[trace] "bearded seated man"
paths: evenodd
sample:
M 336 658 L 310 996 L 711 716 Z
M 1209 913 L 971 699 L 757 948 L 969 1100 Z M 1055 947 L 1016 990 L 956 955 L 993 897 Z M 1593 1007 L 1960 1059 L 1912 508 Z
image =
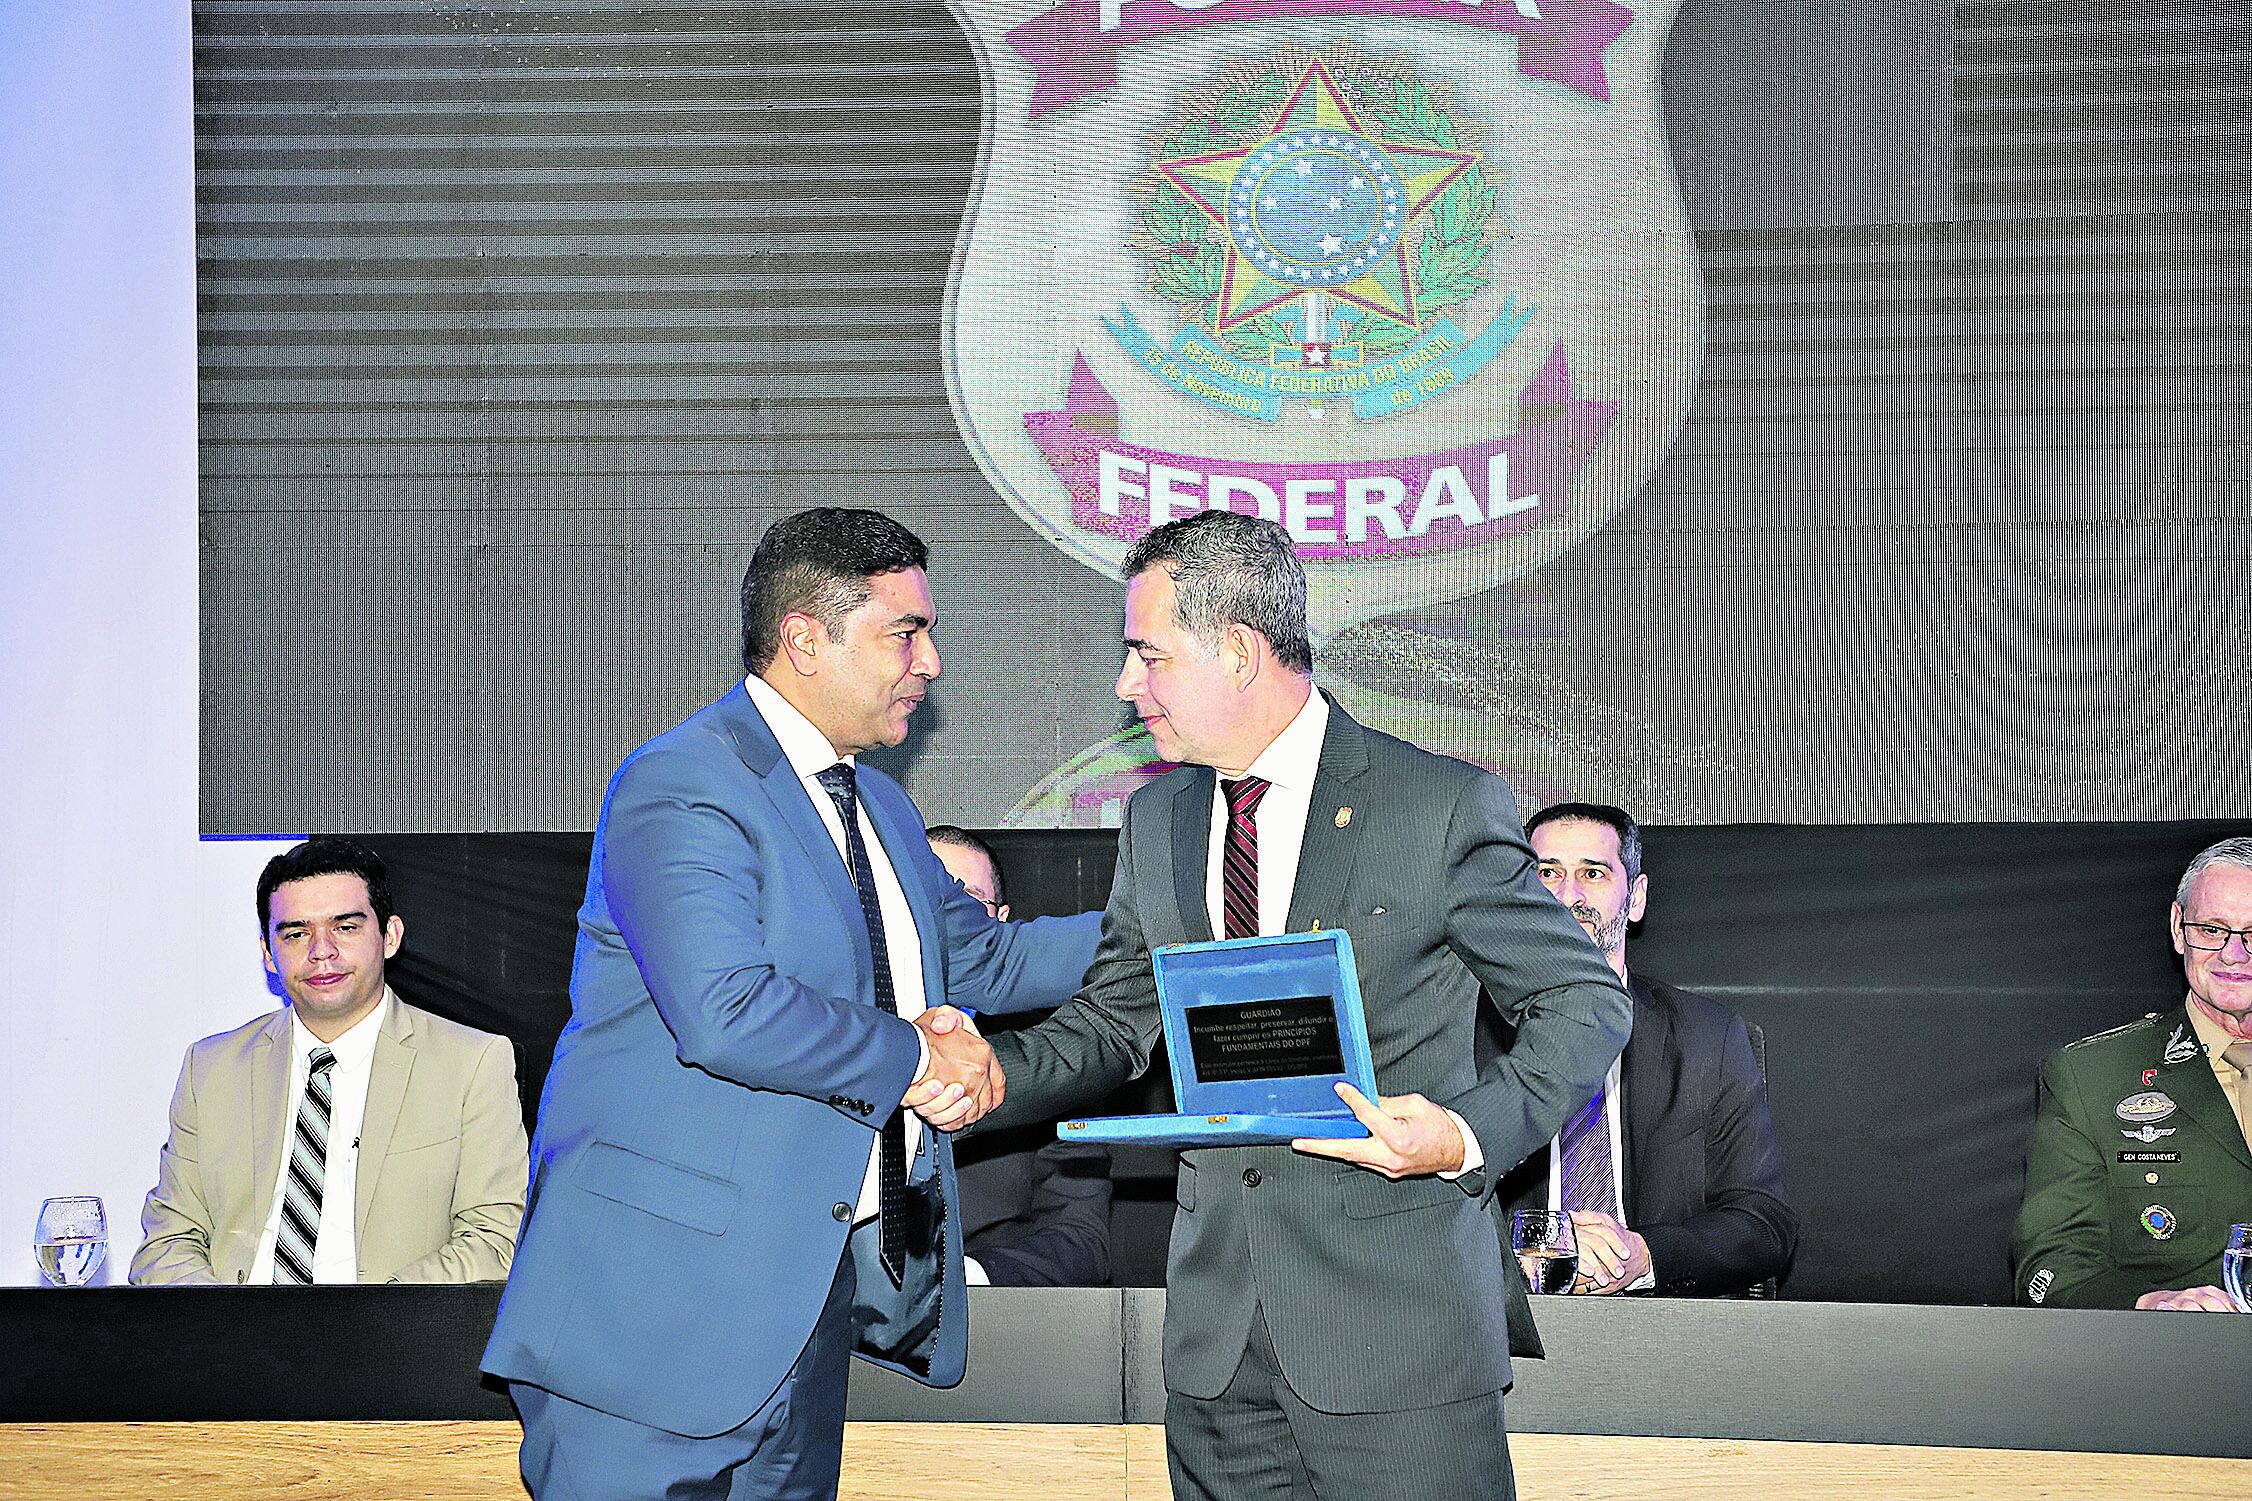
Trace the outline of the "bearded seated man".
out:
M 1642 1291 L 1679 1296 L 1740 1296 L 1788 1273 L 1800 1232 L 1800 1218 L 1787 1197 L 1764 1078 L 1744 1020 L 1722 1003 L 1628 970 L 1627 931 L 1645 915 L 1649 894 L 1640 827 L 1626 811 L 1607 805 L 1565 802 L 1537 811 L 1526 825 L 1543 883 L 1570 910 L 1633 998 L 1633 1030 L 1603 1089 L 1568 1121 L 1558 1137 L 1506 1176 L 1498 1192 L 1515 1209 L 1563 1210 L 1571 1214 L 1580 1254 L 1570 1293 L 1590 1296 Z

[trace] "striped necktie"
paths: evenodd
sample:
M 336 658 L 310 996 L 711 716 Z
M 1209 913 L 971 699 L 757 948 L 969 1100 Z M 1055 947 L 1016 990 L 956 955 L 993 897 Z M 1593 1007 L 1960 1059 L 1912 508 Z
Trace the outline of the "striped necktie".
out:
M 1592 1100 L 1568 1121 L 1558 1141 L 1562 1177 L 1559 1202 L 1562 1209 L 1596 1211 L 1615 1218 L 1620 1215 L 1611 1147 L 1611 1135 L 1606 1117 L 1607 1089 L 1599 1087 Z
M 1220 781 L 1230 810 L 1223 849 L 1222 876 L 1223 938 L 1233 939 L 1255 936 L 1260 932 L 1258 901 L 1256 809 L 1271 784 L 1265 779 L 1247 775 L 1239 779 Z
M 888 1014 L 897 1014 L 894 980 L 879 901 L 868 853 L 858 820 L 855 767 L 841 761 L 815 774 L 837 808 L 845 834 L 850 870 L 870 943 L 875 1004 Z M 905 1110 L 895 1109 L 879 1131 L 878 1154 L 879 1256 L 895 1287 L 902 1284 L 907 1248 Z
M 310 1284 L 313 1280 L 315 1251 L 322 1211 L 327 1151 L 332 1115 L 331 1073 L 336 1059 L 330 1049 L 316 1046 L 310 1054 L 308 1075 L 295 1120 L 274 1250 L 273 1281 L 277 1284 Z

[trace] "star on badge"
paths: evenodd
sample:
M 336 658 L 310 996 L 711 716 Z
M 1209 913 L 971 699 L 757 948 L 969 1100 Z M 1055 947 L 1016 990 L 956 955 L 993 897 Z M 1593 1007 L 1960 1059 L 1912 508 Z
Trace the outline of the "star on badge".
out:
M 1220 331 L 1245 322 L 1306 292 L 1322 292 L 1412 328 L 1419 326 L 1405 230 L 1478 160 L 1478 154 L 1381 141 L 1367 134 L 1325 67 L 1319 61 L 1308 67 L 1268 135 L 1241 148 L 1155 162 L 1153 168 L 1224 232 L 1225 258 L 1217 321 Z

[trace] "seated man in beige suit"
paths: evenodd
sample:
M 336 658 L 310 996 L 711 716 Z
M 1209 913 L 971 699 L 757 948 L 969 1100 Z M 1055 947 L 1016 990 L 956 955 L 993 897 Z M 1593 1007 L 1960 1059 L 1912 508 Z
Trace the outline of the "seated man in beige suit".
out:
M 297 845 L 268 863 L 257 887 L 265 960 L 289 1000 L 287 1007 L 190 1047 L 171 1104 L 170 1131 L 143 1214 L 144 1239 L 128 1274 L 135 1285 L 489 1280 L 506 1278 L 524 1210 L 528 1156 L 510 1042 L 405 1005 L 384 984 L 384 967 L 404 937 L 379 856 L 350 840 L 318 839 Z

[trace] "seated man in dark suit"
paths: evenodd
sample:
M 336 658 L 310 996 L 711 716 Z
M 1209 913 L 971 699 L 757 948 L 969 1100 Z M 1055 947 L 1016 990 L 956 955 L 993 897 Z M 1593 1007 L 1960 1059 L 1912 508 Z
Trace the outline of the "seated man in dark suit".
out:
M 1558 1208 L 1572 1211 L 1581 1252 L 1574 1294 L 1650 1291 L 1670 1295 L 1736 1295 L 1788 1271 L 1799 1232 L 1799 1218 L 1787 1200 L 1764 1080 L 1745 1024 L 1733 1010 L 1709 998 L 1629 973 L 1624 953 L 1628 927 L 1643 916 L 1648 893 L 1639 827 L 1624 810 L 1605 805 L 1566 802 L 1540 810 L 1526 824 L 1542 880 L 1587 931 L 1634 999 L 1633 1033 L 1601 1092 L 1567 1124 L 1546 1152 L 1536 1153 L 1504 1180 L 1500 1196 L 1517 1208 Z
M 970 1285 L 1023 1286 L 1100 1286 L 1109 1282 L 1111 1181 L 1109 1152 L 1101 1144 L 1059 1141 L 1051 1125 L 1041 1124 L 972 1137 L 956 1143 L 956 1169 L 964 1238 L 965 1272 Z M 992 846 L 973 832 L 942 823 L 925 831 L 939 862 L 1000 922 L 1010 920 L 1001 871 Z M 979 1025 L 989 1031 L 1009 1024 L 1009 1018 L 982 1018 Z

